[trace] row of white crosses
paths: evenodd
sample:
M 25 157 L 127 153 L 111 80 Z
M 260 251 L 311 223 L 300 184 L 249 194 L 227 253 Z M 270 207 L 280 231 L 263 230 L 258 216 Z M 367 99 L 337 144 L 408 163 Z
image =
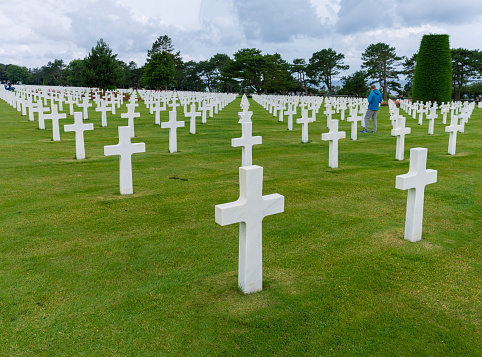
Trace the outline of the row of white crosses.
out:
M 128 119 L 128 125 L 125 127 L 119 127 L 119 144 L 112 146 L 106 146 L 104 151 L 106 156 L 113 155 L 120 155 L 120 194 L 133 194 L 131 154 L 145 151 L 145 144 L 141 143 L 135 144 L 131 143 L 131 138 L 134 137 L 134 118 L 140 117 L 140 113 L 135 113 L 136 101 L 137 96 L 131 92 L 131 102 L 126 105 L 127 113 L 122 113 L 120 117 Z M 93 124 L 84 124 L 83 121 L 86 110 L 93 105 L 88 102 L 90 94 L 86 92 L 82 94 L 83 100 L 78 104 L 84 112 L 74 112 L 74 124 L 64 126 L 64 131 L 74 131 L 76 144 L 76 159 L 85 159 L 84 131 L 89 130 L 93 130 Z M 54 141 L 60 141 L 59 119 L 66 119 L 66 114 L 58 112 L 57 104 L 52 104 L 52 114 L 44 114 L 45 110 L 40 100 L 38 104 L 37 111 L 39 114 L 39 125 L 41 129 L 45 128 L 44 119 L 52 119 L 53 137 Z M 176 120 L 177 113 L 176 108 L 178 104 L 176 96 L 172 94 L 172 104 L 173 110 L 170 114 L 170 121 L 166 123 L 162 123 L 164 128 L 170 128 L 169 143 L 170 152 L 177 152 L 177 141 L 176 128 L 184 126 L 184 122 L 180 122 Z M 99 92 L 95 92 L 95 101 L 97 105 L 96 111 L 102 111 L 102 126 L 107 126 L 107 121 L 105 115 L 107 111 L 112 111 L 122 100 L 114 93 L 107 93 L 104 99 L 100 99 Z M 228 99 L 218 100 L 216 104 L 218 108 L 222 108 L 234 98 L 231 94 Z M 192 110 L 189 114 L 195 120 L 198 113 L 195 112 L 195 106 L 191 105 Z M 196 133 L 192 129 L 191 133 Z
M 261 144 L 262 140 L 260 136 L 252 137 L 252 123 L 251 118 L 252 112 L 248 112 L 249 106 L 247 99 L 244 95 L 241 102 L 242 112 L 238 113 L 242 127 L 242 138 L 232 139 L 232 147 L 242 147 L 242 165 L 239 169 L 239 179 L 240 195 L 236 201 L 215 206 L 215 221 L 222 226 L 239 223 L 239 246 L 238 287 L 246 294 L 262 291 L 262 221 L 266 216 L 284 212 L 284 196 L 277 194 L 263 195 L 262 189 L 263 181 L 263 167 L 256 165 L 252 165 L 252 145 Z
M 243 110 L 239 115 L 243 131 L 242 137 L 238 139 L 232 139 L 232 147 L 243 146 L 243 165 L 239 168 L 240 196 L 235 202 L 215 206 L 215 221 L 222 226 L 239 222 L 239 253 L 238 284 L 244 293 L 252 293 L 262 290 L 262 221 L 265 216 L 284 212 L 284 197 L 278 194 L 262 196 L 263 168 L 252 164 L 252 145 L 261 144 L 261 137 L 252 137 L 252 123 L 246 102 L 243 98 L 242 105 Z M 412 242 L 420 241 L 422 232 L 424 193 L 425 186 L 437 181 L 437 171 L 426 169 L 427 149 L 423 148 L 416 148 L 410 150 L 410 168 L 407 174 L 397 176 L 395 187 L 402 190 L 408 190 L 404 238 Z M 132 132 L 129 126 L 118 128 L 119 134 L 119 144 L 104 147 L 104 155 L 120 155 L 120 188 L 121 194 L 132 194 L 132 167 L 131 154 L 145 152 L 145 143 L 131 143 Z M 65 126 L 65 131 L 75 131 L 77 137 L 83 136 L 83 130 L 93 130 L 93 124 L 83 124 L 82 113 L 74 113 L 75 124 Z M 336 133 L 338 121 L 333 120 L 329 123 L 330 131 Z M 79 139 L 76 143 L 84 142 Z M 132 103 L 129 108 L 134 108 Z M 132 114 L 132 109 L 127 112 Z
M 457 132 L 464 132 L 464 127 L 468 120 L 476 104 L 466 102 L 463 104 L 460 102 L 453 102 L 451 103 L 441 103 L 440 108 L 442 116 L 442 123 L 446 125 L 446 116 L 451 111 L 450 125 L 445 127 L 445 132 L 449 132 L 448 154 L 455 155 L 456 151 L 456 146 Z M 394 102 L 389 101 L 393 128 L 392 135 L 397 136 L 397 143 L 396 158 L 403 161 L 403 145 L 404 135 L 410 133 L 410 128 L 405 128 L 405 118 L 399 114 Z M 420 113 L 424 110 L 429 111 L 427 118 L 429 121 L 428 132 L 429 136 L 434 134 L 434 122 L 437 117 L 437 103 L 428 102 L 424 104 L 419 102 L 411 104 L 407 99 L 400 102 L 400 108 L 410 111 L 419 108 Z M 419 117 L 419 125 L 421 121 Z

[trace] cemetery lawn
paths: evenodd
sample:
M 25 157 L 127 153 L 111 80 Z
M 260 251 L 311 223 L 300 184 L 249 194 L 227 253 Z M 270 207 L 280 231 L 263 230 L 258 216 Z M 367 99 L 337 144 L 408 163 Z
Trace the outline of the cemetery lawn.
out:
M 214 222 L 214 205 L 235 201 L 239 195 L 238 169 L 241 164 L 241 148 L 231 148 L 231 139 L 241 136 L 239 97 L 202 126 L 198 116 L 197 135 L 189 134 L 189 121 L 178 109 L 178 120 L 186 120 L 186 126 L 178 130 L 178 153 L 168 153 L 168 130 L 154 124 L 154 118 L 141 102 L 133 142 L 145 142 L 147 152 L 132 155 L 134 195 L 119 195 L 118 156 L 103 156 L 104 145 L 118 144 L 117 127 L 128 122 L 120 117 L 126 108 L 108 116 L 108 128 L 100 127 L 100 113 L 89 108 L 89 122 L 94 123 L 95 131 L 84 131 L 86 160 L 75 160 L 74 132 L 65 133 L 62 125 L 74 123 L 71 115 L 61 121 L 61 142 L 53 142 L 50 120 L 45 131 L 0 100 L 0 356 L 471 356 L 482 355 L 482 287 L 480 131 L 482 110 L 477 108 L 457 140 L 456 156 L 447 155 L 448 137 L 439 113 L 433 136 L 427 135 L 428 120 L 420 127 L 416 119 L 406 116 L 413 133 L 406 136 L 404 161 L 395 160 L 396 138 L 391 136 L 388 107 L 382 107 L 378 116 L 379 130 L 377 134 L 358 134 L 358 141 L 350 141 L 350 124 L 345 121 L 339 123 L 347 138 L 339 141 L 339 169 L 328 168 L 328 142 L 321 141 L 321 134 L 328 131 L 321 108 L 317 121 L 309 125 L 309 143 L 301 144 L 301 125 L 295 124 L 293 132 L 251 99 L 254 135 L 261 135 L 263 144 L 253 147 L 253 163 L 264 168 L 263 194 L 279 193 L 285 197 L 285 212 L 263 219 L 263 291 L 246 296 L 237 288 L 238 224 L 222 227 Z M 428 147 L 427 169 L 438 170 L 438 181 L 426 187 L 422 241 L 413 243 L 403 240 L 407 192 L 395 189 L 395 176 L 409 172 L 409 148 Z M 161 112 L 161 121 L 167 121 L 167 112 Z

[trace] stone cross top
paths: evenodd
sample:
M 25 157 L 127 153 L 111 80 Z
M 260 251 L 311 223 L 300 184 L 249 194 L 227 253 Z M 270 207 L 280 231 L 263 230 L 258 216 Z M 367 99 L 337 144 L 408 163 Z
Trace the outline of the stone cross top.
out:
M 354 112 L 353 115 L 348 117 L 346 121 L 351 122 L 351 139 L 353 140 L 357 140 L 357 131 L 358 133 L 357 127 L 357 123 L 358 121 L 362 121 L 363 117 L 355 115 L 358 113 Z
M 107 119 L 106 115 L 107 111 L 113 112 L 112 111 L 112 107 L 109 107 L 106 100 L 100 100 L 99 102 L 99 106 L 94 110 L 100 112 L 101 112 L 101 122 L 102 127 L 107 127 Z
M 410 150 L 410 164 L 409 173 L 396 176 L 396 189 L 408 190 L 407 206 L 406 210 L 405 239 L 414 242 L 421 240 L 423 217 L 424 193 L 425 185 L 437 182 L 437 170 L 426 170 L 427 152 L 427 148 L 414 148 Z
M 430 114 L 429 114 L 425 117 L 429 120 L 428 135 L 433 135 L 434 131 L 434 121 L 437 117 L 436 110 L 437 109 L 433 108 L 430 110 Z
M 135 110 L 135 105 L 133 104 L 126 104 L 128 111 L 127 113 L 121 113 L 121 118 L 127 118 L 128 120 L 128 125 L 131 129 L 131 137 L 134 137 L 134 118 L 139 117 L 140 117 L 140 113 L 136 113 Z
M 449 137 L 448 152 L 451 155 L 455 155 L 456 151 L 456 146 L 457 132 L 461 130 L 461 126 L 458 122 L 458 115 L 451 115 L 451 122 L 450 126 L 445 127 L 445 131 L 450 133 Z
M 129 126 L 123 126 L 118 128 L 119 136 L 119 143 L 116 145 L 104 146 L 104 155 L 108 156 L 119 155 L 120 157 L 120 193 L 124 195 L 133 193 L 132 174 L 132 163 L 131 158 L 132 154 L 137 153 L 145 152 L 145 143 L 131 143 L 131 131 Z
M 190 106 L 190 110 L 191 111 L 187 112 L 185 116 L 190 118 L 190 132 L 191 134 L 195 134 L 196 132 L 196 118 L 197 116 L 201 116 L 201 112 L 196 112 L 196 103 L 193 101 Z
M 405 128 L 405 124 L 406 118 L 402 116 L 399 116 L 396 122 L 397 123 L 397 127 L 391 130 L 391 135 L 397 137 L 396 150 L 396 159 L 399 160 L 404 160 L 404 147 L 405 135 L 410 133 L 412 128 L 406 127 Z
M 67 132 L 75 131 L 76 155 L 76 160 L 85 159 L 84 133 L 83 132 L 87 130 L 94 130 L 94 126 L 92 123 L 86 124 L 83 123 L 83 119 L 82 112 L 74 112 L 74 124 L 68 125 L 64 125 L 64 131 Z
M 88 108 L 92 106 L 92 105 L 89 101 L 89 94 L 86 94 L 83 98 L 82 103 L 79 103 L 78 106 L 82 108 L 83 108 L 83 119 L 88 119 Z
M 58 112 L 58 108 L 56 104 L 52 104 L 51 107 L 51 113 L 49 114 L 44 114 L 44 120 L 47 119 L 52 120 L 53 140 L 54 141 L 60 141 L 60 137 L 59 122 L 60 119 L 65 119 L 67 115 L 64 113 L 60 113 Z
M 293 115 L 296 115 L 297 112 L 295 104 L 288 104 L 288 107 L 286 113 L 288 117 L 288 130 L 293 130 Z
M 262 143 L 262 137 L 258 136 L 252 137 L 252 122 L 251 121 L 247 122 L 241 122 L 242 128 L 242 134 L 241 138 L 236 138 L 232 139 L 232 147 L 242 147 L 242 166 L 252 166 L 252 146 L 257 145 Z
M 182 127 L 186 126 L 185 125 L 184 121 L 177 121 L 177 112 L 174 110 L 169 112 L 169 121 L 167 122 L 162 122 L 161 124 L 161 128 L 168 128 L 169 130 L 169 150 L 172 154 L 173 153 L 177 152 L 177 128 Z
M 262 290 L 262 221 L 265 216 L 276 214 L 284 211 L 284 196 L 277 194 L 262 196 L 263 168 L 256 165 L 239 168 L 240 191 L 240 195 L 237 201 L 232 202 L 215 206 L 215 222 L 223 226 L 236 223 L 240 223 L 239 234 L 239 255 L 238 278 L 238 285 L 245 294 L 257 292 Z
M 338 131 L 338 120 L 331 120 L 327 123 L 329 123 L 329 127 L 330 131 L 327 133 L 323 133 L 321 139 L 325 141 L 328 140 L 329 142 L 329 167 L 334 168 L 338 168 L 338 140 L 344 138 L 346 134 L 344 131 Z
M 308 124 L 312 122 L 311 118 L 309 118 L 307 109 L 301 109 L 301 113 L 302 117 L 298 119 L 297 119 L 296 123 L 298 124 L 302 124 L 302 141 L 303 143 L 307 143 L 309 141 L 308 136 Z

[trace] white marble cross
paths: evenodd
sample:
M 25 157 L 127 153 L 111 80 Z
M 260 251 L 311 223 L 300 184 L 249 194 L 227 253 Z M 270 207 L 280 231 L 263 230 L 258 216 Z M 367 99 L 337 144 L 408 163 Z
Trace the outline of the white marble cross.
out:
M 334 168 L 338 168 L 338 140 L 344 138 L 346 134 L 344 131 L 338 131 L 338 120 L 333 120 L 329 121 L 329 133 L 323 133 L 321 139 L 325 141 L 329 140 L 329 167 Z
M 127 113 L 121 113 L 121 118 L 127 118 L 128 120 L 128 125 L 131 129 L 131 137 L 133 137 L 135 136 L 134 131 L 134 118 L 139 117 L 140 117 L 140 113 L 136 113 L 135 110 L 135 106 L 132 104 L 126 104 L 128 111 Z
M 155 116 L 155 123 L 156 125 L 160 125 L 160 112 L 166 110 L 166 104 L 167 103 L 163 102 L 163 106 L 161 107 L 160 103 L 161 102 L 156 100 L 150 108 L 150 113 L 153 114 L 154 112 Z
M 460 124 L 461 128 L 460 128 L 459 132 L 464 133 L 465 123 L 467 123 L 470 116 L 470 114 L 465 110 L 463 110 L 459 115 L 460 120 Z
M 173 153 L 177 152 L 177 128 L 182 127 L 186 126 L 185 125 L 184 121 L 177 121 L 177 112 L 174 110 L 169 112 L 169 121 L 167 122 L 162 122 L 161 124 L 161 128 L 168 128 L 169 130 L 169 150 L 172 154 Z
M 109 156 L 116 155 L 120 155 L 120 194 L 124 195 L 133 193 L 132 174 L 132 162 L 131 158 L 132 154 L 145 152 L 145 143 L 131 143 L 131 131 L 129 126 L 118 127 L 119 137 L 119 145 L 104 146 L 104 155 Z
M 303 143 L 307 143 L 309 141 L 308 136 L 309 138 L 308 131 L 308 124 L 312 122 L 311 118 L 308 117 L 308 110 L 306 109 L 301 109 L 301 113 L 302 117 L 298 119 L 297 119 L 296 123 L 298 124 L 302 124 L 302 141 Z
M 332 115 L 336 113 L 334 112 L 336 111 L 332 110 L 332 106 L 329 104 L 326 105 L 326 111 L 325 109 L 324 113 L 327 117 L 327 127 L 329 127 L 330 123 L 330 122 L 332 119 Z
M 44 114 L 44 120 L 52 120 L 53 141 L 60 141 L 60 137 L 59 122 L 60 119 L 65 119 L 67 115 L 64 113 L 60 113 L 58 112 L 58 108 L 56 104 L 52 104 L 51 109 L 51 113 L 49 114 Z
M 237 201 L 232 202 L 215 206 L 215 222 L 223 226 L 236 223 L 240 223 L 239 228 L 239 255 L 238 278 L 238 285 L 245 294 L 257 292 L 262 290 L 262 221 L 265 216 L 276 214 L 284 211 L 284 196 L 277 194 L 262 196 L 263 172 L 263 168 L 256 165 L 239 168 L 240 195 Z
M 198 108 L 201 112 L 202 113 L 201 118 L 201 122 L 202 124 L 206 124 L 207 120 L 206 113 L 208 109 L 208 108 L 207 104 L 205 100 L 202 100 Z
M 39 129 L 45 130 L 44 114 L 47 110 L 48 108 L 43 106 L 42 102 L 43 101 L 39 99 L 36 104 L 34 111 L 38 113 L 39 125 Z
M 286 112 L 286 113 L 288 117 L 287 119 L 288 123 L 288 130 L 293 130 L 293 115 L 296 115 L 297 112 L 295 104 L 288 104 L 288 108 Z
M 110 111 L 112 114 L 112 107 L 110 107 L 107 105 L 107 101 L 103 100 L 100 100 L 99 103 L 99 107 L 96 108 L 95 111 L 100 112 L 101 112 L 101 122 L 102 127 L 107 127 L 107 119 L 106 115 L 107 111 Z
M 462 125 L 458 124 L 458 115 L 451 115 L 451 122 L 450 126 L 445 127 L 445 131 L 450 133 L 449 136 L 448 153 L 451 155 L 455 155 L 456 151 L 456 146 L 457 132 L 461 130 L 461 126 Z
M 424 193 L 425 185 L 437 182 L 437 170 L 426 170 L 427 152 L 427 148 L 414 148 L 410 150 L 410 168 L 407 174 L 396 176 L 396 189 L 408 190 L 406 214 L 405 231 L 404 238 L 412 242 L 421 241 L 423 217 Z
M 74 111 L 73 106 L 76 102 L 73 98 L 72 95 L 68 95 L 66 100 L 65 103 L 69 105 L 69 115 L 74 115 Z
M 409 127 L 405 127 L 406 118 L 402 116 L 399 116 L 396 122 L 397 122 L 397 127 L 391 130 L 391 135 L 397 137 L 396 150 L 396 159 L 399 160 L 404 160 L 404 147 L 405 135 L 410 133 L 411 132 L 411 128 Z
M 242 134 L 241 138 L 234 138 L 231 142 L 233 147 L 242 147 L 242 166 L 252 166 L 252 145 L 262 144 L 262 137 L 258 136 L 252 137 L 252 121 L 248 122 L 241 122 L 242 128 Z
M 89 102 L 89 96 L 88 94 L 84 96 L 83 99 L 82 103 L 79 103 L 78 106 L 82 108 L 83 108 L 83 120 L 88 119 L 88 108 L 92 106 L 92 103 Z
M 64 132 L 68 132 L 75 131 L 76 155 L 76 160 L 85 159 L 84 131 L 89 130 L 94 130 L 94 126 L 92 123 L 84 124 L 83 119 L 82 112 L 74 112 L 74 124 L 64 125 Z
M 425 117 L 429 120 L 428 135 L 433 135 L 434 131 L 434 121 L 437 117 L 436 110 L 434 107 L 434 110 L 431 110 L 429 115 L 428 115 Z
M 357 140 L 357 133 L 358 131 L 357 126 L 357 122 L 362 120 L 364 118 L 356 115 L 356 111 L 355 113 L 354 111 L 353 116 L 349 116 L 347 119 L 348 122 L 351 122 L 351 139 L 353 140 Z
M 191 134 L 195 134 L 196 132 L 196 118 L 197 116 L 201 116 L 201 112 L 196 112 L 196 103 L 194 102 L 192 102 L 190 106 L 190 111 L 185 116 L 190 118 L 190 132 Z

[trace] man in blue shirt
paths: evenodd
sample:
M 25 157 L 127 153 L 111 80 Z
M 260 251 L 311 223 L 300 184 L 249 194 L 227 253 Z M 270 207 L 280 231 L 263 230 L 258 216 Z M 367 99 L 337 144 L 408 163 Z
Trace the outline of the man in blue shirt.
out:
M 363 133 L 369 133 L 369 121 L 372 117 L 373 125 L 373 129 L 370 133 L 376 133 L 377 129 L 377 115 L 379 108 L 379 104 L 382 103 L 382 95 L 380 91 L 376 89 L 376 85 L 372 85 L 370 89 L 371 91 L 368 97 L 368 103 L 369 101 L 368 109 L 364 118 L 365 129 L 360 132 Z

